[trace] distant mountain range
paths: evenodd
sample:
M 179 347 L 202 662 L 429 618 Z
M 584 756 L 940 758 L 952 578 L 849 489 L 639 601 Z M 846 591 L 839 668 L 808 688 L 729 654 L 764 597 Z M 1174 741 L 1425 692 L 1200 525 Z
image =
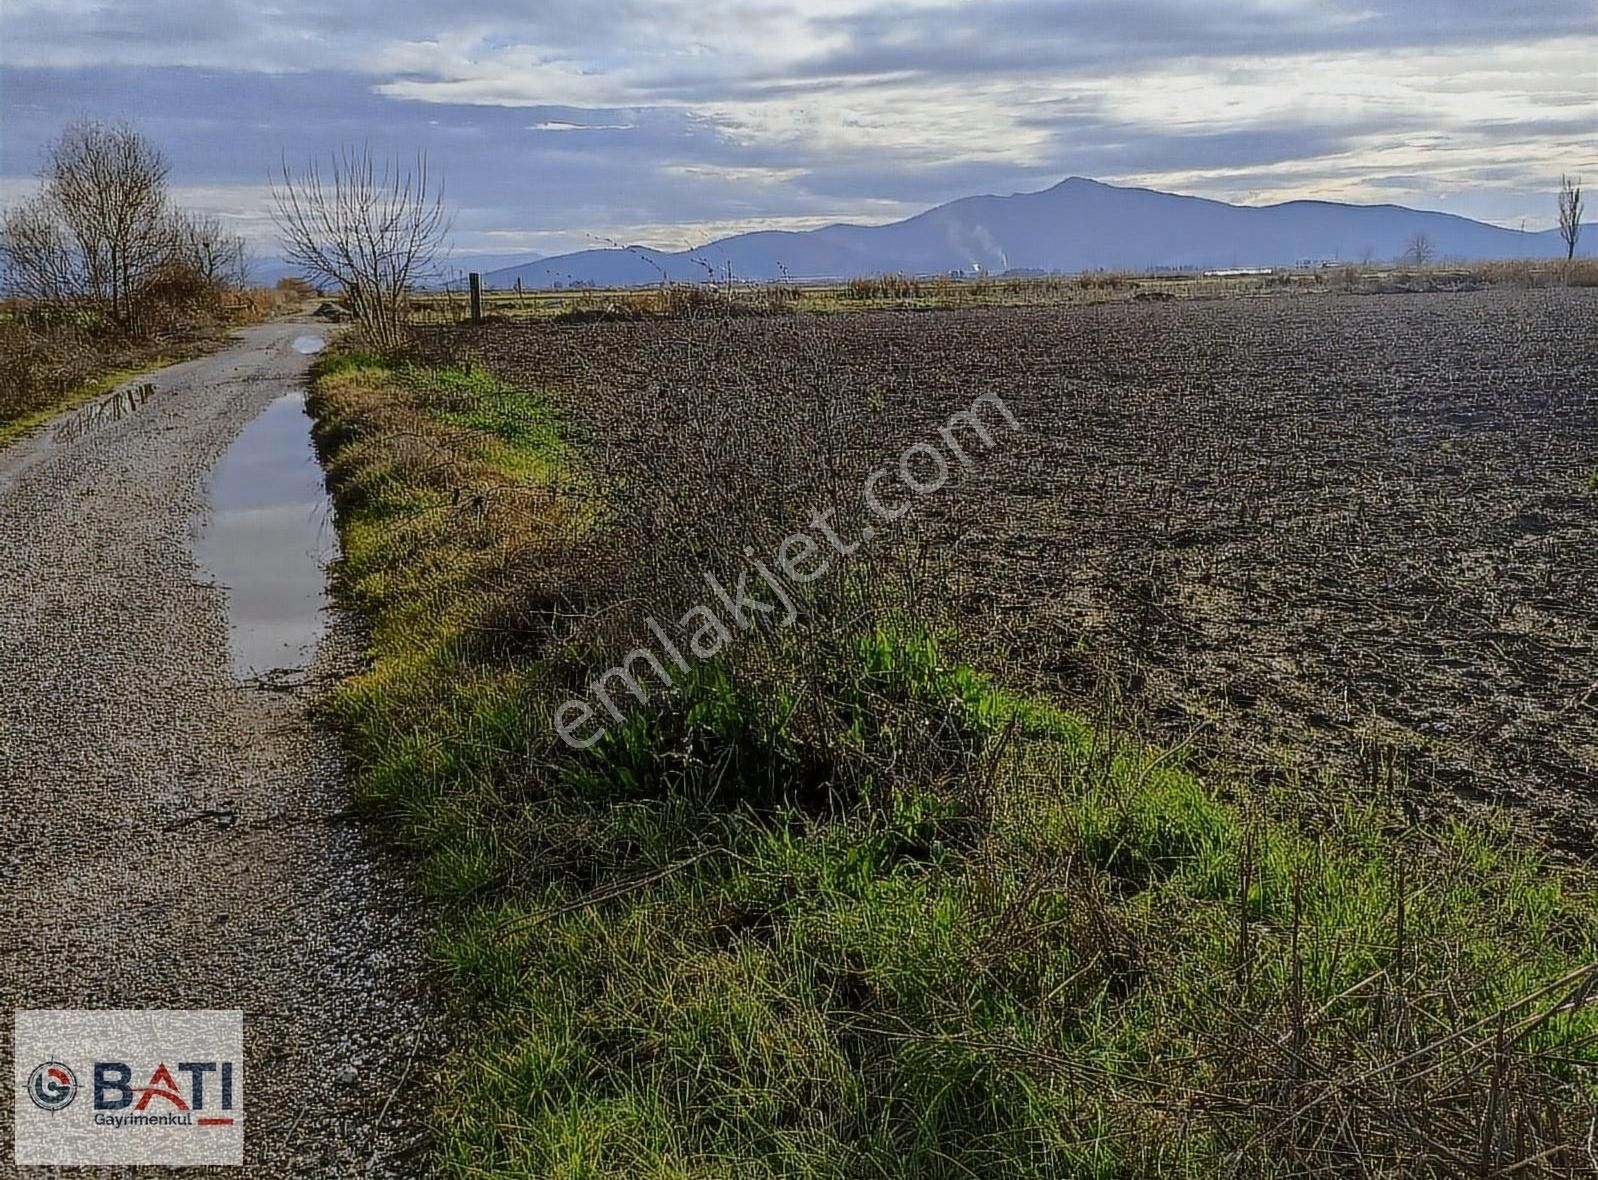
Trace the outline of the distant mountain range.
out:
M 760 231 L 718 239 L 691 251 L 665 252 L 644 247 L 595 249 L 529 261 L 484 272 L 486 286 L 542 288 L 581 283 L 605 287 L 702 280 L 712 271 L 745 280 L 839 278 L 900 271 L 912 274 L 959 272 L 1134 270 L 1292 265 L 1305 261 L 1384 261 L 1403 257 L 1417 234 L 1427 234 L 1438 261 L 1562 257 L 1565 249 L 1556 230 L 1527 234 L 1450 214 L 1385 205 L 1306 201 L 1251 207 L 1072 177 L 1042 192 L 962 198 L 899 222 L 877 226 L 836 224 L 804 232 Z M 1587 224 L 1582 256 L 1598 253 L 1598 228 Z

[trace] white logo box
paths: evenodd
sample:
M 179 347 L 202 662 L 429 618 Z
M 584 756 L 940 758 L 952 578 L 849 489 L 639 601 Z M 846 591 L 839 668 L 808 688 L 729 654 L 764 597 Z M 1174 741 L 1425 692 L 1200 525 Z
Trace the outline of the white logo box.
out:
M 243 1156 L 245 1089 L 242 1012 L 214 1010 L 22 1010 L 14 1013 L 14 1095 L 15 1161 L 18 1166 L 124 1164 L 167 1165 L 241 1165 Z

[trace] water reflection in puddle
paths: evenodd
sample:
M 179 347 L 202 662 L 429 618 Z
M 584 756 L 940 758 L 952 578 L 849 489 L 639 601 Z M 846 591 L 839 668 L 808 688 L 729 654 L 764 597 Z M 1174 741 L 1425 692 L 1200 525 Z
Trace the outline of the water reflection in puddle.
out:
M 235 672 L 242 680 L 308 665 L 324 630 L 328 603 L 325 567 L 337 554 L 337 543 L 322 474 L 313 452 L 303 396 L 297 393 L 280 397 L 243 429 L 213 470 L 209 491 L 209 513 L 195 540 L 195 558 L 227 591 L 231 651 Z

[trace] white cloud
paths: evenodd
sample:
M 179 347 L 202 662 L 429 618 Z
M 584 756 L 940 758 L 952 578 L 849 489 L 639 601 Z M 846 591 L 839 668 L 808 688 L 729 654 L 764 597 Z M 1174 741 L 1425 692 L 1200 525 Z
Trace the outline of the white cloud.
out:
M 996 76 L 948 77 L 906 72 L 811 75 L 813 63 L 849 48 L 838 17 L 868 12 L 870 6 L 845 0 L 821 6 L 719 3 L 687 10 L 666 4 L 608 31 L 617 41 L 575 49 L 505 42 L 474 29 L 434 41 L 387 45 L 374 58 L 376 68 L 402 76 L 378 84 L 380 93 L 417 102 L 608 109 L 619 107 L 686 110 L 711 122 L 725 141 L 750 151 L 785 152 L 803 160 L 874 159 L 910 172 L 952 160 L 1044 169 L 1061 155 L 1053 130 L 1030 117 L 1037 105 L 1056 100 L 1091 101 L 1102 116 L 1122 124 L 1122 134 L 1199 134 L 1305 124 L 1320 128 L 1363 128 L 1361 146 L 1372 149 L 1372 175 L 1428 165 L 1414 159 L 1413 127 L 1429 126 L 1447 148 L 1449 169 L 1501 163 L 1505 125 L 1524 124 L 1529 168 L 1570 153 L 1569 137 L 1539 133 L 1534 126 L 1553 117 L 1598 123 L 1591 63 L 1598 55 L 1598 36 L 1447 49 L 1394 49 L 1207 58 L 1201 63 L 1018 68 Z M 1312 7 L 1297 0 L 1264 0 L 1253 13 L 1301 19 Z M 1328 32 L 1369 21 L 1371 14 L 1355 10 L 1325 17 Z M 936 20 L 939 5 L 919 5 L 902 17 L 907 37 L 921 20 Z M 1175 183 L 1195 175 L 1192 169 L 1141 171 L 1144 181 Z M 1241 162 L 1236 173 L 1259 177 L 1262 166 Z M 1474 131 L 1485 123 L 1500 129 L 1489 141 Z
M 631 124 L 578 123 L 559 121 L 548 121 L 529 125 L 528 130 L 548 132 L 611 131 L 621 131 L 632 130 L 635 125 Z
M 1099 79 L 1090 85 L 1109 111 L 1137 126 L 1203 133 L 1314 120 L 1350 129 L 1350 141 L 1340 153 L 1288 161 L 1202 168 L 1152 169 L 1113 179 L 1251 203 L 1314 199 L 1425 204 L 1461 193 L 1451 211 L 1535 230 L 1553 225 L 1552 205 L 1542 194 L 1560 173 L 1598 170 L 1598 146 L 1590 132 L 1598 126 L 1598 93 L 1590 76 L 1590 63 L 1598 58 L 1598 36 L 1501 47 L 1350 55 L 1329 59 L 1303 54 L 1255 63 L 1238 63 L 1220 87 L 1208 72 L 1164 71 Z M 1411 183 L 1394 185 L 1394 176 L 1413 178 Z

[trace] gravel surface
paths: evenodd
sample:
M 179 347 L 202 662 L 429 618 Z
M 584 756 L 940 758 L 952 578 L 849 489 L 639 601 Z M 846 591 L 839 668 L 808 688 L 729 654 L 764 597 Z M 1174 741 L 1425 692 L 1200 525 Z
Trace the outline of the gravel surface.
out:
M 231 671 L 224 590 L 194 564 L 189 543 L 205 504 L 205 475 L 240 429 L 276 397 L 301 387 L 308 361 L 290 346 L 310 326 L 280 323 L 246 330 L 229 350 L 153 374 L 156 393 L 140 410 L 93 426 L 69 442 L 43 432 L 0 452 L 0 965 L 0 1008 L 223 1008 L 246 1012 L 248 1176 L 418 1175 L 417 1110 L 437 1055 L 436 1022 L 424 996 L 417 917 L 396 877 L 347 814 L 336 737 L 316 721 L 316 693 L 350 667 L 358 648 L 348 621 L 335 621 L 300 689 L 239 684 Z M 12 1168 L 9 1103 L 0 1103 L 0 1175 Z M 174 1174 L 167 1169 L 99 1169 L 99 1175 Z M 0 1013 L 0 1040 L 10 1061 L 11 1019 Z

